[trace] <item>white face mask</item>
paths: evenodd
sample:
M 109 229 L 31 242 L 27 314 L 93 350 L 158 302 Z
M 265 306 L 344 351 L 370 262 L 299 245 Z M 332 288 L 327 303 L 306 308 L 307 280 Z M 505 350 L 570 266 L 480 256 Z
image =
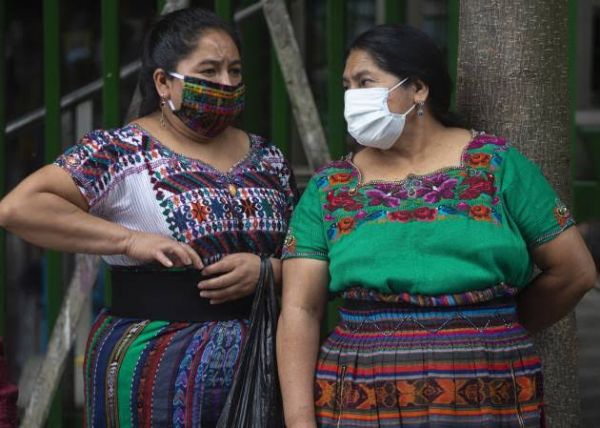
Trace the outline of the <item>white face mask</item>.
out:
M 383 88 L 350 89 L 345 91 L 345 108 L 344 115 L 348 125 L 348 131 L 360 145 L 385 150 L 391 148 L 400 136 L 404 128 L 406 116 L 415 108 L 416 104 L 411 107 L 407 112 L 400 114 L 390 112 L 387 103 L 390 92 L 402 85 L 409 78 L 405 78 L 390 89 Z

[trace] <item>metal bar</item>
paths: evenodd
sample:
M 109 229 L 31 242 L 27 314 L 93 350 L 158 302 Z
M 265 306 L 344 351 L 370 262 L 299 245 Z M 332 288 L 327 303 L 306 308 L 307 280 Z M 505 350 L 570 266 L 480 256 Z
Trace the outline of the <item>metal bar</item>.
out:
M 447 26 L 447 55 L 448 69 L 453 85 L 451 97 L 451 108 L 454 109 L 456 104 L 456 91 L 458 59 L 459 29 L 459 21 L 460 9 L 459 0 L 448 0 L 447 5 Z
M 384 22 L 387 24 L 397 24 L 406 22 L 406 0 L 385 0 L 384 5 Z
M 102 0 L 101 9 L 102 47 L 103 97 L 103 126 L 106 128 L 112 128 L 117 127 L 120 123 L 119 82 L 119 35 L 118 31 L 119 25 L 119 0 Z
M 248 132 L 259 133 L 263 133 L 260 124 L 264 122 L 265 98 L 264 93 L 265 87 L 264 82 L 265 66 L 261 64 L 260 59 L 257 53 L 261 51 L 261 36 L 266 30 L 264 22 L 259 14 L 241 23 L 239 27 L 242 35 L 243 51 L 241 52 L 243 61 L 243 78 L 246 83 L 246 105 L 243 116 L 243 121 L 244 127 Z M 254 1 L 251 0 L 244 0 L 243 5 Z
M 0 228 L 0 337 L 4 337 L 6 330 L 6 248 L 6 237 L 4 228 Z M 3 0 L 0 4 L 0 130 L 5 129 L 5 57 L 4 53 L 5 43 L 5 19 L 6 7 Z M 0 195 L 4 195 L 6 191 L 5 187 L 6 165 L 6 133 L 0 131 Z
M 102 66 L 103 72 L 102 76 L 103 80 L 102 100 L 103 110 L 103 124 L 104 128 L 115 128 L 120 125 L 119 68 L 119 0 L 102 0 L 101 11 L 102 45 Z M 107 306 L 111 304 L 112 289 L 110 281 L 104 280 L 104 301 Z M 110 278 L 106 274 L 104 278 Z
M 233 15 L 233 19 L 236 23 L 244 20 L 256 13 L 260 11 L 262 9 L 262 5 L 260 1 L 259 2 L 255 2 L 255 3 L 240 10 Z
M 61 140 L 60 93 L 60 60 L 61 56 L 60 43 L 60 0 L 44 0 L 43 6 L 44 40 L 44 100 L 46 112 L 44 127 L 44 158 L 46 163 L 52 163 L 62 150 Z M 48 311 L 47 316 L 49 329 L 52 329 L 58 316 L 62 299 L 62 255 L 56 251 L 45 251 L 45 281 L 47 293 Z M 49 426 L 54 427 L 61 427 L 62 413 L 62 394 L 59 389 L 50 413 Z
M 327 109 L 327 131 L 330 153 L 333 158 L 340 158 L 346 151 L 346 126 L 343 115 L 344 107 L 344 91 L 341 82 L 344 66 L 345 41 L 346 37 L 346 1 L 342 0 L 327 0 L 326 25 L 327 63 L 328 88 Z
M 287 156 L 290 152 L 290 106 L 285 84 L 279 63 L 275 53 L 271 48 L 271 58 L 270 62 L 271 72 L 271 113 L 270 117 L 271 129 L 271 139 L 282 151 Z
M 225 20 L 229 22 L 233 19 L 233 9 L 232 0 L 215 0 L 215 13 Z
M 96 93 L 103 88 L 103 79 L 101 78 L 83 86 L 69 93 L 62 97 L 60 104 L 61 109 L 69 108 Z M 6 125 L 5 132 L 9 135 L 14 133 L 36 121 L 42 119 L 46 112 L 45 108 L 39 108 L 23 116 L 10 122 Z M 121 68 L 119 76 L 121 80 L 129 77 L 137 72 L 141 68 L 141 63 L 139 60 L 130 63 Z

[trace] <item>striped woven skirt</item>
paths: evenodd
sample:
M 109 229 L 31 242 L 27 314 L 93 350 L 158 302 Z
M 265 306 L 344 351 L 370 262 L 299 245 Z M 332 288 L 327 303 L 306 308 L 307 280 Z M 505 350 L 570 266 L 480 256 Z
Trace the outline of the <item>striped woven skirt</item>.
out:
M 111 316 L 103 311 L 96 320 L 89 335 L 84 365 L 85 393 L 86 405 L 84 419 L 86 427 L 211 427 L 215 426 L 232 382 L 247 330 L 247 321 L 234 320 L 225 322 L 183 323 L 128 319 Z
M 541 363 L 528 334 L 517 320 L 514 298 L 515 289 L 502 285 L 479 292 L 433 297 L 402 295 L 382 295 L 359 287 L 345 292 L 345 305 L 340 310 L 340 322 L 322 346 L 317 365 L 315 392 L 317 420 L 320 427 L 544 427 Z

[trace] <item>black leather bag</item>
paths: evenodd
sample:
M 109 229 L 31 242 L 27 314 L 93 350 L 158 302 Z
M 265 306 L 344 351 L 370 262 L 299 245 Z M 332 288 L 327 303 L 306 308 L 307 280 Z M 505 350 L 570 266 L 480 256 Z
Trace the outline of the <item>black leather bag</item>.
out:
M 277 370 L 275 347 L 275 338 L 279 309 L 276 294 L 271 263 L 268 258 L 262 258 L 261 263 L 261 268 L 250 317 L 250 324 L 246 342 L 233 383 L 216 428 L 283 428 L 284 424 L 282 403 Z

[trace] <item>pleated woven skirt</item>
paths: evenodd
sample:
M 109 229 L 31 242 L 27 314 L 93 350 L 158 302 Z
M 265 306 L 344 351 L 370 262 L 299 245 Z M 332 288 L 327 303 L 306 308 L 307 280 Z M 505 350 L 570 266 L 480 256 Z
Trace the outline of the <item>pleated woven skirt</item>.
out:
M 199 427 L 206 428 L 215 426 L 231 385 L 245 339 L 248 325 L 247 320 L 235 320 L 223 322 L 189 323 L 173 323 L 161 321 L 138 320 L 115 317 L 103 312 L 96 320 L 89 335 L 84 365 L 85 393 L 86 405 L 84 419 L 86 427 L 170 427 L 183 428 Z
M 340 322 L 322 346 L 317 366 L 315 390 L 317 419 L 320 427 L 539 427 L 544 426 L 541 363 L 528 334 L 518 322 L 513 295 L 517 291 L 502 285 L 485 291 L 448 296 L 428 297 L 404 295 L 384 295 L 358 288 L 345 292 L 346 306 L 340 310 Z

